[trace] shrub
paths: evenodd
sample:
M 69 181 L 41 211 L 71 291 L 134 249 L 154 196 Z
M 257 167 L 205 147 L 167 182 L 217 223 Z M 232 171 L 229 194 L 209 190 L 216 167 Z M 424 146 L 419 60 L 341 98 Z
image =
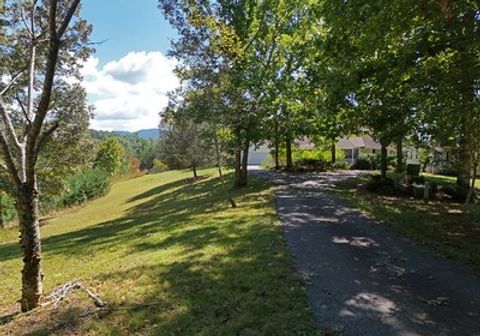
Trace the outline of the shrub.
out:
M 458 167 L 453 164 L 449 164 L 447 165 L 441 169 L 439 173 L 442 175 L 446 176 L 455 177 L 458 175 Z
M 361 170 L 369 170 L 376 169 L 377 165 L 377 160 L 375 155 L 370 155 L 366 154 L 368 155 L 361 155 L 357 158 L 356 162 L 352 165 L 352 169 Z
M 13 198 L 9 195 L 6 193 L 2 191 L 0 191 L 0 208 L 2 221 L 0 224 L 0 228 L 5 223 L 14 220 L 16 217 L 15 202 Z
M 334 169 L 350 169 L 351 167 L 351 165 L 346 162 L 342 161 L 338 161 L 334 163 L 333 166 Z
M 294 147 L 292 155 L 296 171 L 317 171 L 319 170 L 324 171 L 326 168 L 328 160 L 328 152 L 319 148 L 311 149 L 299 149 Z
M 381 195 L 385 195 L 389 196 L 398 194 L 398 190 L 396 186 L 395 182 L 393 179 L 389 178 L 382 179 L 380 175 L 373 175 L 370 179 L 366 186 L 367 190 L 374 193 Z
M 314 170 L 318 171 L 319 170 L 324 171 L 327 165 L 327 162 L 322 158 L 315 159 L 313 158 L 304 158 L 297 161 L 296 160 L 296 164 L 297 170 Z
M 108 193 L 110 186 L 110 181 L 106 172 L 96 169 L 88 169 L 77 175 L 72 176 L 68 181 L 68 191 L 63 196 L 61 202 L 63 206 L 68 206 L 85 203 L 88 200 L 102 196 Z
M 464 201 L 466 200 L 469 190 L 470 189 L 462 187 L 455 184 L 449 184 L 440 187 L 440 190 L 447 195 L 450 196 L 452 200 L 459 202 L 466 202 Z
M 130 160 L 129 169 L 129 173 L 136 173 L 140 172 L 141 168 L 141 162 L 138 158 L 134 158 Z
M 425 184 L 426 181 L 424 176 L 413 176 L 409 175 L 408 180 L 409 183 L 421 184 Z
M 389 174 L 389 177 L 392 178 L 395 184 L 395 185 L 399 185 L 405 182 L 406 180 L 406 174 L 403 172 L 399 173 L 397 172 L 393 172 Z
M 40 214 L 45 215 L 49 214 L 62 208 L 63 206 L 63 201 L 62 203 L 63 198 L 62 195 L 55 195 L 42 194 L 40 195 L 39 210 Z
M 316 147 L 312 149 L 300 149 L 294 146 L 293 151 L 293 161 L 297 161 L 305 159 L 310 159 L 321 160 L 325 162 L 331 162 L 332 158 L 331 156 L 331 152 L 330 148 L 322 147 Z M 336 154 L 336 159 L 340 161 L 344 159 L 345 155 L 344 151 L 337 149 Z
M 168 171 L 169 169 L 169 167 L 162 161 L 158 159 L 155 159 L 153 162 L 153 167 L 151 171 L 154 173 L 158 173 Z
M 436 195 L 438 192 L 439 188 L 437 183 L 432 183 L 430 184 L 431 190 L 432 195 Z
M 372 167 L 370 162 L 367 160 L 362 158 L 358 158 L 351 168 L 357 170 L 371 170 Z
M 104 171 L 110 175 L 114 175 L 124 172 L 129 168 L 124 165 L 125 152 L 124 148 L 116 138 L 110 137 L 102 142 L 96 156 L 94 164 L 94 168 Z
M 408 164 L 406 168 L 407 172 L 407 175 L 413 177 L 418 177 L 420 174 L 421 169 L 421 165 L 415 164 Z

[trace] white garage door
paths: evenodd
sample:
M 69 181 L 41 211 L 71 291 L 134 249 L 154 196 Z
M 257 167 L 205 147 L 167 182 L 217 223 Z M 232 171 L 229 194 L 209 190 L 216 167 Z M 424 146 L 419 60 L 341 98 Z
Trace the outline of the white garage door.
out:
M 249 165 L 260 165 L 266 161 L 268 157 L 269 153 L 269 152 L 268 148 L 260 148 L 256 150 L 252 149 L 251 149 L 249 153 L 248 162 Z

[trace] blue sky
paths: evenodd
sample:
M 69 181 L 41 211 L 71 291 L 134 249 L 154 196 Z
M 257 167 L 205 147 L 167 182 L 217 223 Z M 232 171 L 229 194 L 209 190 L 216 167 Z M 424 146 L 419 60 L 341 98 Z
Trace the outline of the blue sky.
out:
M 91 128 L 109 130 L 127 130 L 134 131 L 139 129 L 156 127 L 159 123 L 158 114 L 167 102 L 166 94 L 179 84 L 173 72 L 176 62 L 166 57 L 170 42 L 176 35 L 157 7 L 157 0 L 84 0 L 81 15 L 93 25 L 92 42 L 105 41 L 96 47 L 96 52 L 84 66 L 84 85 L 87 91 L 90 103 L 96 107 L 95 117 Z

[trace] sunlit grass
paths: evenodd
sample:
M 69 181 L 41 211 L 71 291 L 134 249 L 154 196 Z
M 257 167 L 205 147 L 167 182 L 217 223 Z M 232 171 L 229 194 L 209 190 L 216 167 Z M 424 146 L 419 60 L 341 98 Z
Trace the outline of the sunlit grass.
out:
M 91 313 L 92 305 L 85 296 L 76 295 L 66 301 L 58 311 L 37 313 L 27 318 L 18 318 L 0 328 L 0 332 L 19 334 L 30 332 L 34 335 L 63 335 L 73 332 L 84 335 L 315 335 L 316 331 L 307 308 L 306 296 L 301 284 L 292 267 L 292 259 L 282 239 L 282 231 L 275 212 L 272 186 L 264 181 L 252 179 L 250 187 L 233 192 L 239 208 L 231 209 L 219 177 L 193 182 L 189 172 L 170 172 L 140 177 L 115 184 L 109 194 L 78 209 L 72 209 L 43 226 L 45 286 L 46 293 L 64 282 L 80 279 L 112 306 L 121 310 Z M 7 234 L 0 249 L 0 317 L 15 309 L 20 292 L 20 268 L 19 247 Z M 204 170 L 201 174 L 214 174 L 214 170 Z
M 433 174 L 423 173 L 422 174 L 428 181 L 436 183 L 439 185 L 453 184 L 456 183 L 456 177 Z M 480 179 L 477 179 L 475 184 L 476 188 L 480 188 Z

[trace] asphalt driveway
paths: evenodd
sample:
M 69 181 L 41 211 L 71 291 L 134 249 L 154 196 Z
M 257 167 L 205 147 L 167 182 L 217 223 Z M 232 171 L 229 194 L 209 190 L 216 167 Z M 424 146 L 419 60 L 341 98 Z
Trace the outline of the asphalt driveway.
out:
M 331 191 L 336 182 L 357 173 L 353 172 L 300 175 L 274 174 L 256 170 L 254 174 L 272 179 L 278 184 L 277 195 L 277 209 L 285 229 L 286 240 L 294 255 L 298 270 L 307 284 L 309 303 L 315 319 L 322 328 L 339 331 L 339 335 L 354 336 L 390 336 L 436 335 L 472 336 L 480 335 L 480 280 L 461 264 L 441 257 L 426 249 L 416 245 L 386 226 L 368 218 Z

